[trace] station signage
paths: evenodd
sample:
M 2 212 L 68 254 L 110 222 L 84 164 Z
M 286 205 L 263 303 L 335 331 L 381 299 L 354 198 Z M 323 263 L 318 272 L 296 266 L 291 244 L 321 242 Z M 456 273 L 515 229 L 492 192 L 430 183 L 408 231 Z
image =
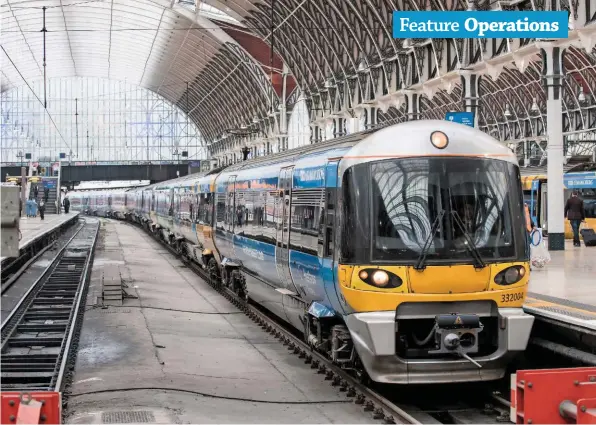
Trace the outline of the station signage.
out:
M 393 37 L 398 39 L 413 38 L 456 38 L 460 39 L 481 38 L 530 38 L 561 39 L 568 38 L 568 11 L 393 11 Z
M 474 128 L 474 112 L 447 112 L 445 120 L 449 121 L 454 122 L 466 125 Z

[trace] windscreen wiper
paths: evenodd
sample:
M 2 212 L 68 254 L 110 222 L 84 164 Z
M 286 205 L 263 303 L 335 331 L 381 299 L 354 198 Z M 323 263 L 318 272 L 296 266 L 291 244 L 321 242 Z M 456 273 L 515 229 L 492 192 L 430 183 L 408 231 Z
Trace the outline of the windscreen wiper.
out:
M 443 217 L 445 212 L 444 210 L 440 210 L 431 228 L 431 231 L 425 242 L 422 250 L 415 266 L 414 267 L 415 270 L 424 270 L 426 267 L 425 263 L 426 257 L 432 241 L 439 227 L 441 220 Z
M 468 232 L 466 231 L 465 226 L 459 215 L 456 211 L 451 211 L 454 218 L 455 223 L 459 226 L 467 242 L 466 246 L 470 251 L 475 261 L 474 267 L 482 269 L 486 267 L 486 265 L 483 261 L 480 254 L 478 249 L 474 243 L 472 238 Z

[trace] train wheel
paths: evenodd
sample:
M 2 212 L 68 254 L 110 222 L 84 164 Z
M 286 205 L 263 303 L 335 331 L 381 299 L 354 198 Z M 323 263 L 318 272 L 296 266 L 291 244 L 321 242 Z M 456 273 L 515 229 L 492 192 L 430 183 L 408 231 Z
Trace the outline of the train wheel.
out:
M 249 301 L 248 300 L 248 294 L 245 277 L 243 276 L 239 270 L 234 270 L 231 275 L 233 291 L 245 302 Z
M 217 263 L 215 259 L 211 258 L 208 263 L 207 267 L 209 275 L 210 284 L 214 287 L 216 288 L 220 288 L 221 284 L 219 277 L 219 272 Z

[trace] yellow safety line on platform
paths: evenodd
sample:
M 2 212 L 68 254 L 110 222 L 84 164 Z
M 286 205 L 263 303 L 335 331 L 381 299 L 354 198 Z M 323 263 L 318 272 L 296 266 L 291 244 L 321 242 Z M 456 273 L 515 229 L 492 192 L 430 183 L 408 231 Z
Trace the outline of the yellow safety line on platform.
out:
M 594 317 L 594 320 L 596 320 L 596 313 L 591 311 L 586 310 L 554 303 L 531 297 L 527 297 L 526 300 L 531 302 L 531 304 L 525 305 L 523 307 L 527 307 L 539 309 L 545 307 L 555 307 L 559 309 L 564 310 L 571 312 L 576 312 Z

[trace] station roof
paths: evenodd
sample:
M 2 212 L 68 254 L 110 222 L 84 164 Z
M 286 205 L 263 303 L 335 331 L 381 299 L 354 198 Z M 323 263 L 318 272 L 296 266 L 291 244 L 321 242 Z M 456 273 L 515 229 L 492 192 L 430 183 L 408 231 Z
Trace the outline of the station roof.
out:
M 84 76 L 124 80 L 155 92 L 187 112 L 208 140 L 228 128 L 266 115 L 275 103 L 281 88 L 278 81 L 272 86 L 265 68 L 253 59 L 247 51 L 269 50 L 265 43 L 245 30 L 237 20 L 205 4 L 196 11 L 171 0 L 8 0 L 0 7 L 2 22 L 1 44 L 3 48 L 0 91 L 4 91 L 32 80 L 44 78 L 44 50 L 46 78 Z M 275 54 L 274 67 L 282 68 L 281 59 Z M 229 34 L 241 36 L 244 48 Z M 46 33 L 45 47 L 42 31 L 45 27 Z
M 542 84 L 540 51 L 533 47 L 533 40 L 464 40 L 397 40 L 391 34 L 393 10 L 468 10 L 469 1 L 459 0 L 198 0 L 198 8 L 184 6 L 184 0 L 8 0 L 1 8 L 2 24 L 2 46 L 15 63 L 20 73 L 3 58 L 1 91 L 23 83 L 23 79 L 43 78 L 42 6 L 46 6 L 47 76 L 90 76 L 124 80 L 155 91 L 187 112 L 208 141 L 216 139 L 229 129 L 263 119 L 278 110 L 283 60 L 295 79 L 288 82 L 287 94 L 299 85 L 307 98 L 319 97 L 325 100 L 325 109 L 347 92 L 361 91 L 362 102 L 367 93 L 380 86 L 401 90 L 456 72 L 455 68 L 475 68 L 492 78 L 482 78 L 480 85 L 480 121 L 483 129 L 504 141 L 536 135 L 546 124 L 546 99 Z M 596 94 L 596 47 L 577 43 L 568 46 L 565 60 L 564 111 L 570 131 L 586 128 L 593 119 Z M 421 103 L 422 118 L 443 119 L 447 110 L 461 110 L 461 84 L 458 77 L 447 84 L 424 87 Z M 381 113 L 379 121 L 404 121 L 408 114 L 403 103 Z M 480 10 L 491 8 L 494 2 L 474 0 L 475 7 Z M 398 81 L 389 81 L 394 69 L 398 69 Z M 575 25 L 595 25 L 589 18 Z M 539 122 L 533 125 L 529 118 L 534 114 Z M 268 58 L 271 43 L 276 54 Z M 522 2 L 532 10 L 534 3 Z M 588 118 L 582 118 L 589 108 Z

